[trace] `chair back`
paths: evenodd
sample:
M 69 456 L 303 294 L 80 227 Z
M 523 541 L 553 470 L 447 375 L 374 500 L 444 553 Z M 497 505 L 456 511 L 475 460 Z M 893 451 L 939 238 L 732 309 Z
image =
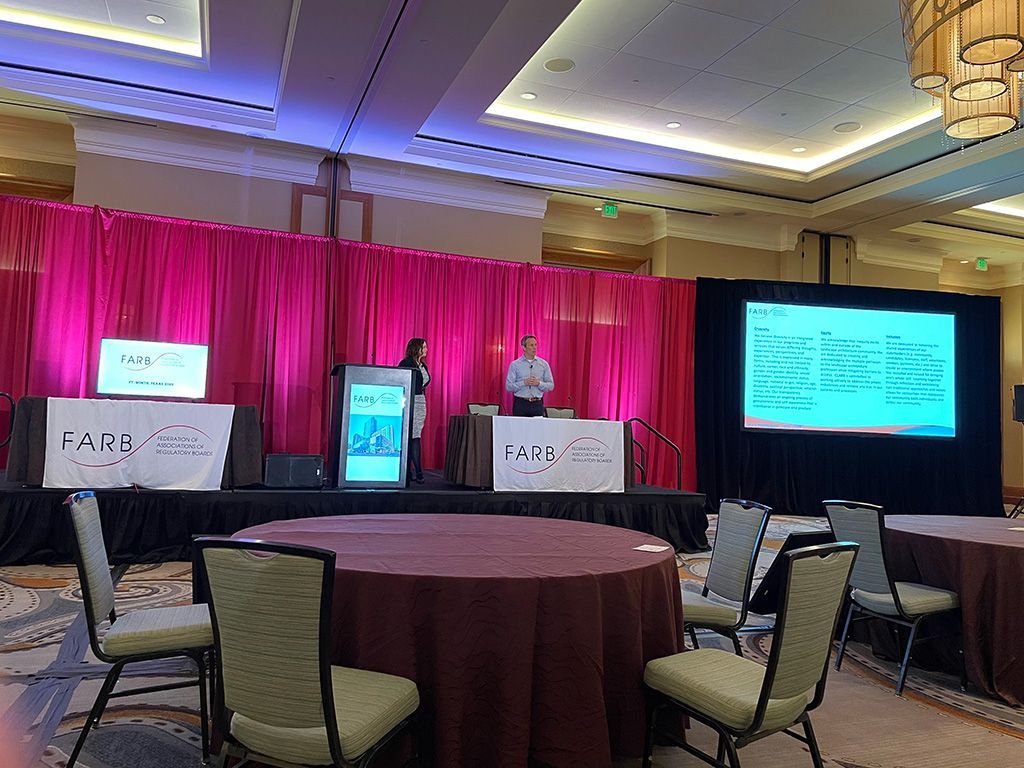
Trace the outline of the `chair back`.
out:
M 550 407 L 545 407 L 545 416 L 548 418 L 553 418 L 576 419 L 576 412 L 574 407 L 562 407 L 552 406 Z
M 825 500 L 823 505 L 836 540 L 857 541 L 861 546 L 850 582 L 853 588 L 873 593 L 894 595 L 886 566 L 884 550 L 884 509 L 880 506 L 859 502 L 836 500 Z
M 467 409 L 469 414 L 478 415 L 483 415 L 496 416 L 501 414 L 500 404 L 494 403 L 467 403 Z
M 113 582 L 107 557 L 97 502 L 94 491 L 83 491 L 71 495 L 63 502 L 69 511 L 75 536 L 75 556 L 91 641 L 95 651 L 97 643 L 95 627 L 109 617 L 113 618 L 115 606 Z
M 805 694 L 816 688 L 816 694 L 808 709 L 817 706 L 823 694 L 832 641 L 857 555 L 858 544 L 848 541 L 802 548 L 785 553 L 784 590 L 780 596 L 771 651 L 759 705 L 760 713 L 770 699 L 785 699 Z
M 729 600 L 743 603 L 744 613 L 758 553 L 770 518 L 771 508 L 756 502 L 737 499 L 723 499 L 720 503 L 712 557 L 705 583 L 705 593 L 710 592 Z
M 195 541 L 208 586 L 223 705 L 235 713 L 275 727 L 325 729 L 334 754 L 340 754 L 330 669 L 330 617 L 336 554 L 316 548 L 241 539 L 202 538 Z

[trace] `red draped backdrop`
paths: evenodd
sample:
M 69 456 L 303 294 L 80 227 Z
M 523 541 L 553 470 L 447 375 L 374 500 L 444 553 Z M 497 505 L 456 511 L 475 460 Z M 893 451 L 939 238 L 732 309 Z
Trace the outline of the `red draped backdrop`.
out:
M 667 435 L 683 449 L 683 487 L 694 488 L 693 341 L 695 282 L 543 267 L 76 206 L 0 197 L 0 390 L 14 395 L 94 397 L 99 344 L 103 336 L 210 344 L 208 401 L 259 406 L 266 452 L 321 453 L 326 452 L 330 368 L 336 362 L 398 363 L 410 336 L 427 338 L 431 375 L 423 451 L 427 466 L 442 466 L 448 414 L 464 412 L 466 402 L 500 400 L 506 413 L 511 407 L 503 382 L 508 363 L 519 354 L 518 337 L 530 332 L 539 338 L 539 354 L 551 363 L 556 386 L 548 404 L 574 406 L 581 417 L 623 419 L 638 415 Z M 651 481 L 674 484 L 674 461 L 667 451 L 652 449 Z

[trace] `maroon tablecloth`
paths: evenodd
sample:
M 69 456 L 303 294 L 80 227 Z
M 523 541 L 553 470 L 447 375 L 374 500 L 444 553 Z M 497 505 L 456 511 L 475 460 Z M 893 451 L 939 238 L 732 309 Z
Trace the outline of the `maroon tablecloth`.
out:
M 649 535 L 607 526 L 554 519 L 459 515 L 386 515 L 306 519 L 275 522 L 240 531 L 236 536 L 319 546 L 337 552 L 333 623 L 334 662 L 405 676 L 418 683 L 433 764 L 447 768 L 523 768 L 531 756 L 553 766 L 610 767 L 612 755 L 641 755 L 645 714 L 641 675 L 647 661 L 682 649 L 682 614 L 677 573 L 672 548 L 660 553 L 634 551 L 633 546 L 665 543 Z
M 899 580 L 910 580 L 956 591 L 961 602 L 965 657 L 969 680 L 983 691 L 1015 705 L 1024 704 L 1024 612 L 1020 593 L 1024 587 L 1024 530 L 1011 530 L 1024 527 L 1024 520 L 1018 519 L 917 515 L 886 516 L 888 548 L 894 577 Z

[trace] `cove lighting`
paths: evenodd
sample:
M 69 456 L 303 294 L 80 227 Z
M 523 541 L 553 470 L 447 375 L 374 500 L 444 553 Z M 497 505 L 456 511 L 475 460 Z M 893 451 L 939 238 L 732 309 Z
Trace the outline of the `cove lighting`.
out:
M 202 45 L 198 40 L 194 41 L 149 33 L 102 23 L 92 22 L 38 12 L 22 10 L 0 5 L 0 21 L 18 25 L 105 40 L 169 52 L 197 58 L 203 55 Z
M 767 151 L 751 150 L 687 136 L 683 134 L 678 136 L 630 126 L 606 123 L 495 102 L 485 112 L 489 116 L 548 126 L 606 137 L 765 166 L 807 173 L 815 171 L 865 149 L 923 125 L 941 116 L 940 109 L 934 108 L 872 134 L 866 134 L 843 146 L 806 157 L 796 157 L 791 153 L 781 154 Z

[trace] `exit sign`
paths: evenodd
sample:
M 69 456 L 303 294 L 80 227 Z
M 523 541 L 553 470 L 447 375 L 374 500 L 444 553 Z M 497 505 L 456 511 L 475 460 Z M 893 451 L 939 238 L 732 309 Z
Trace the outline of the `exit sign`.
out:
M 617 218 L 618 212 L 618 206 L 616 203 L 604 202 L 602 208 L 602 217 L 611 218 Z
M 977 258 L 975 264 L 976 270 L 983 271 L 988 271 L 988 262 L 986 258 Z

